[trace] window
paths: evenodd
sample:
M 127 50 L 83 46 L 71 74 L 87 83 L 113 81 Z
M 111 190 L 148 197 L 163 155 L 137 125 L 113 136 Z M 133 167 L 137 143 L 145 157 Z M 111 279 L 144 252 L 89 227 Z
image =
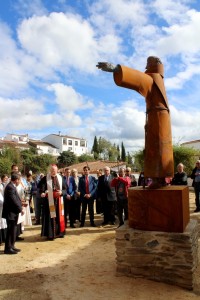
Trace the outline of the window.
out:
M 72 140 L 68 140 L 68 145 L 72 145 Z
M 80 141 L 80 146 L 83 147 L 85 147 L 85 141 L 83 140 Z
M 65 139 L 63 139 L 63 144 L 66 145 L 67 144 L 67 140 Z
M 71 151 L 72 151 L 72 147 L 68 147 L 68 150 Z
M 75 141 L 75 146 L 78 146 L 78 141 Z

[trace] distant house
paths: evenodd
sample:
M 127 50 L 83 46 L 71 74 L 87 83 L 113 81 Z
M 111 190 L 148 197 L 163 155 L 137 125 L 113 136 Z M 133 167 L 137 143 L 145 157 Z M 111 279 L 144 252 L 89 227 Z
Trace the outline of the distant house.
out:
M 183 146 L 195 149 L 200 151 L 200 140 L 192 140 L 194 141 L 185 142 L 180 145 Z
M 58 149 L 59 153 L 61 153 L 64 151 L 70 151 L 74 153 L 75 155 L 80 156 L 80 155 L 88 153 L 87 141 L 84 139 L 82 139 L 65 135 L 57 134 L 49 134 L 49 135 L 43 138 L 42 141 L 45 142 L 46 142 L 52 145 Z
M 36 148 L 37 154 L 40 155 L 45 154 L 49 154 L 53 156 L 59 156 L 59 149 L 52 145 L 48 143 L 38 140 L 39 141 L 35 140 L 32 140 L 30 139 L 28 144 L 33 147 Z
M 7 141 L 12 141 L 18 143 L 22 143 L 26 144 L 29 140 L 28 134 L 24 134 L 20 135 L 20 134 L 7 133 L 5 138 L 3 139 Z

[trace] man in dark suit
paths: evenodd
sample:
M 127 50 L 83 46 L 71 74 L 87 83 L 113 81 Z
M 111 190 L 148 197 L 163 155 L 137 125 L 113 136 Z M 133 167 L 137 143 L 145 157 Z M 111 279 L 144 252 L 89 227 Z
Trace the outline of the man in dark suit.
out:
M 65 169 L 65 176 L 63 177 L 66 185 L 66 195 L 64 195 L 64 207 L 65 225 L 67 228 L 67 215 L 69 215 L 70 226 L 71 228 L 75 228 L 74 224 L 76 219 L 76 215 L 75 214 L 76 212 L 75 192 L 77 189 L 77 188 L 74 177 L 72 176 L 71 175 L 71 171 L 68 167 L 66 168 Z
M 113 187 L 111 187 L 111 182 L 113 178 L 113 177 L 110 173 L 110 168 L 106 166 L 104 169 L 104 175 L 100 176 L 98 179 L 98 194 L 101 199 L 102 203 L 103 212 L 104 216 L 104 220 L 102 224 L 102 225 L 106 225 L 110 223 L 111 225 L 115 225 L 115 211 L 116 195 L 115 188 Z
M 25 214 L 22 210 L 22 205 L 21 200 L 18 194 L 16 187 L 20 182 L 20 176 L 18 173 L 14 172 L 12 173 L 11 174 L 11 181 L 6 185 L 4 193 L 4 200 L 2 216 L 4 218 L 7 220 L 7 232 L 6 236 L 4 253 L 7 254 L 17 254 L 20 250 L 15 247 L 17 224 L 19 213 Z
M 80 227 L 84 227 L 86 212 L 88 206 L 90 221 L 91 226 L 94 227 L 96 226 L 94 222 L 94 198 L 96 191 L 97 184 L 95 179 L 94 177 L 89 175 L 90 168 L 87 166 L 86 165 L 83 169 L 83 171 L 84 175 L 79 179 L 79 184 L 78 189 L 80 193 L 80 197 L 82 204 L 81 222 Z

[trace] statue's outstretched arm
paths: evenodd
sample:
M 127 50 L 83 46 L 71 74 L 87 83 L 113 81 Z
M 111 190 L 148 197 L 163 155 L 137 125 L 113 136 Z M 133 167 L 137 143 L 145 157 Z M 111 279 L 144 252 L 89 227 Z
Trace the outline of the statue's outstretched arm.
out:
M 101 71 L 112 72 L 117 72 L 119 68 L 119 65 L 115 65 L 107 62 L 98 62 L 98 64 L 96 66 L 97 68 L 103 70 Z

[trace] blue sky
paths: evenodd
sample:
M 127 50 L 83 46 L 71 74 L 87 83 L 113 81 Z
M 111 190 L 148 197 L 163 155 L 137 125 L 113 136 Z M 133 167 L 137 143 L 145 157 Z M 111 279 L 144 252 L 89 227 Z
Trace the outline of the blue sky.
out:
M 163 62 L 165 69 L 165 84 L 171 112 L 173 143 L 180 143 L 200 139 L 200 1 L 180 0 L 149 0 L 145 1 L 139 0 L 53 0 L 6 0 L 0 2 L 0 137 L 4 137 L 8 133 L 29 134 L 30 138 L 40 139 L 51 133 L 60 133 L 87 139 L 91 147 L 95 136 L 101 136 L 117 144 L 123 141 L 126 149 L 130 151 L 142 149 L 144 145 L 145 99 L 134 91 L 118 87 L 113 82 L 112 74 L 96 69 L 97 61 L 105 61 L 128 66 L 144 72 L 147 57 L 151 55 L 158 56 Z

